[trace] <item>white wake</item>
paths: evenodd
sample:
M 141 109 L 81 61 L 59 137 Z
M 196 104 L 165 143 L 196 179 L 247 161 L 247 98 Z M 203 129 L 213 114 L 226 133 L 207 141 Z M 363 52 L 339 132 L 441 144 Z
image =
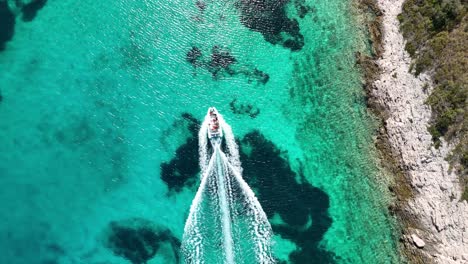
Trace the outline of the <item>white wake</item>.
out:
M 211 146 L 207 137 L 207 131 L 209 119 L 209 115 L 206 116 L 199 133 L 199 146 L 201 177 L 201 183 L 193 201 L 190 210 L 185 226 L 182 244 L 182 252 L 185 263 L 223 263 L 227 264 L 254 263 L 275 263 L 272 253 L 271 245 L 272 241 L 272 230 L 265 214 L 253 192 L 242 177 L 242 171 L 238 148 L 231 128 L 225 121 L 222 116 L 218 114 L 219 123 L 224 133 L 226 153 L 223 152 L 221 144 L 215 144 Z

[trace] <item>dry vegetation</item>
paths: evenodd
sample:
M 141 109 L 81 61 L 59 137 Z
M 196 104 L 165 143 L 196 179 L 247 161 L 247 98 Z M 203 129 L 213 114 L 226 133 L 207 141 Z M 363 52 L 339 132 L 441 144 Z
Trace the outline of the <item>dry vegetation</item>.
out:
M 407 42 L 406 49 L 413 58 L 412 70 L 417 75 L 426 70 L 431 74 L 435 86 L 427 102 L 433 110 L 433 119 L 429 130 L 432 135 L 436 147 L 440 146 L 440 138 L 443 137 L 448 141 L 456 144 L 454 151 L 448 158 L 456 172 L 461 175 L 464 186 L 464 193 L 462 199 L 468 200 L 468 102 L 468 18 L 467 14 L 468 6 L 468 0 L 407 0 L 404 4 L 402 13 L 398 17 L 401 24 L 401 30 Z

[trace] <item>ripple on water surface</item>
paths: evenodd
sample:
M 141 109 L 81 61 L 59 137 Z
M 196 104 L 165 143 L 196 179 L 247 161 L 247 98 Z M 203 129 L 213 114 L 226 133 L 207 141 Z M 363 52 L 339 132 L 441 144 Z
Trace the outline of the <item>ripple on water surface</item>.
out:
M 0 243 L 4 251 L 3 258 L 9 263 L 145 263 L 175 263 L 178 257 L 176 250 L 183 233 L 184 223 L 199 181 L 196 132 L 208 106 L 216 106 L 233 128 L 239 142 L 245 179 L 257 195 L 274 228 L 278 260 L 293 263 L 398 263 L 393 221 L 386 211 L 387 194 L 376 180 L 381 174 L 375 163 L 372 135 L 375 126 L 366 111 L 359 73 L 355 65 L 354 51 L 366 52 L 367 39 L 356 25 L 351 1 L 316 1 L 300 0 L 278 1 L 119 1 L 0 1 L 0 146 L 0 184 L 3 204 Z

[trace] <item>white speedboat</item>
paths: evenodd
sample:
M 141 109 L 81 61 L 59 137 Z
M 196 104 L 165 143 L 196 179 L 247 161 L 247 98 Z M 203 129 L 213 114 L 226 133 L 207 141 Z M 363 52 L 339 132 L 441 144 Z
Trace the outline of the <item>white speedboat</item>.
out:
M 221 139 L 223 135 L 219 120 L 219 116 L 218 112 L 215 107 L 210 107 L 208 110 L 209 119 L 208 128 L 208 132 L 207 130 L 208 137 L 212 142 L 212 144 L 214 140 L 216 142 L 221 142 Z

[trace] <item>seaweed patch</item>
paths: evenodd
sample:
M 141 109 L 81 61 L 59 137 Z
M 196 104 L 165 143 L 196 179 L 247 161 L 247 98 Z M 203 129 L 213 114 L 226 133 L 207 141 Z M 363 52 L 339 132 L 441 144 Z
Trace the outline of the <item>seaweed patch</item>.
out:
M 228 49 L 223 49 L 218 46 L 214 46 L 212 49 L 211 58 L 208 65 L 208 69 L 213 75 L 215 78 L 219 73 L 219 72 L 224 70 L 224 71 L 230 75 L 234 75 L 235 73 L 231 68 L 232 65 L 237 62 L 236 58 L 234 57 Z
M 251 74 L 248 75 L 249 79 L 249 83 L 253 81 L 254 80 L 258 81 L 259 83 L 266 84 L 269 80 L 270 76 L 266 73 L 262 71 L 257 69 L 258 68 L 254 68 Z
M 294 0 L 294 5 L 297 13 L 300 18 L 303 19 L 307 14 L 316 12 L 316 9 L 317 8 L 306 5 L 305 0 Z
M 206 2 L 199 0 L 197 0 L 195 4 L 198 9 L 200 12 L 204 12 L 206 9 Z
M 9 8 L 7 2 L 8 1 L 0 1 L 0 51 L 4 50 L 6 42 L 10 41 L 13 37 L 14 33 L 15 21 L 15 17 L 13 13 Z
M 140 70 L 144 68 L 150 66 L 154 59 L 153 53 L 152 55 L 145 46 L 140 43 L 139 34 L 132 31 L 130 33 L 130 40 L 128 44 L 120 48 L 120 51 L 123 57 L 121 68 L 126 69 Z
M 198 132 L 200 128 L 199 121 L 188 113 L 184 113 L 182 116 L 188 123 L 188 127 L 190 132 L 190 136 L 183 145 L 180 146 L 176 151 L 175 157 L 167 163 L 165 162 L 161 164 L 161 178 L 167 185 L 170 191 L 180 192 L 184 186 L 193 186 L 196 181 L 196 175 L 200 172 L 198 161 L 199 161 L 198 146 Z
M 286 7 L 290 0 L 241 0 L 236 3 L 236 5 L 240 12 L 240 22 L 246 27 L 253 31 L 261 33 L 266 41 L 273 44 L 279 44 L 293 51 L 301 50 L 304 45 L 304 38 L 300 31 L 298 20 L 287 17 Z M 307 11 L 305 6 L 303 11 Z
M 291 240 L 297 245 L 297 249 L 290 254 L 289 258 L 292 263 L 333 263 L 337 257 L 331 252 L 326 251 L 320 248 L 319 244 L 325 233 L 332 224 L 332 218 L 328 215 L 329 199 L 327 194 L 320 189 L 309 184 L 305 179 L 303 172 L 298 172 L 301 183 L 296 182 L 297 175 L 292 170 L 288 162 L 282 157 L 282 153 L 257 130 L 246 135 L 240 142 L 240 150 L 244 178 L 250 186 L 257 190 L 258 198 L 269 220 L 278 214 L 285 223 L 272 225 L 274 233 L 279 234 L 284 238 Z
M 193 47 L 187 52 L 186 57 L 186 61 L 193 65 L 195 67 L 197 67 L 202 66 L 202 62 L 201 60 L 202 54 L 201 50 L 197 47 Z
M 229 49 L 221 47 L 216 45 L 212 47 L 209 57 L 205 56 L 199 47 L 193 46 L 186 54 L 186 61 L 192 65 L 195 69 L 200 68 L 206 70 L 211 73 L 213 79 L 217 80 L 223 77 L 242 75 L 246 77 L 248 83 L 255 81 L 261 84 L 266 84 L 270 78 L 268 74 L 252 66 L 241 64 L 232 53 Z
M 191 18 L 194 22 L 201 23 L 205 22 L 205 17 L 204 19 L 205 12 L 207 8 L 207 4 L 206 1 L 198 0 L 195 3 L 195 5 L 198 11 L 198 13 L 191 16 Z
M 260 109 L 250 104 L 245 104 L 239 103 L 237 99 L 233 99 L 229 104 L 231 110 L 234 114 L 243 115 L 247 115 L 251 117 L 252 118 L 256 118 L 260 113 Z
M 23 5 L 21 9 L 22 15 L 22 20 L 26 22 L 29 22 L 33 20 L 36 16 L 38 11 L 44 7 L 47 2 L 47 0 L 32 0 L 30 3 Z
M 106 247 L 110 249 L 115 255 L 120 256 L 128 260 L 134 264 L 143 264 L 155 256 L 164 243 L 168 243 L 172 249 L 175 263 L 179 263 L 179 255 L 180 241 L 174 236 L 170 230 L 159 226 L 147 220 L 139 218 L 133 218 L 127 220 L 110 222 L 105 234 L 105 239 L 104 243 Z
M 163 162 L 161 165 L 161 178 L 167 185 L 169 190 L 168 194 L 170 195 L 176 193 L 181 192 L 184 187 L 190 187 L 194 186 L 197 180 L 196 176 L 200 173 L 199 164 L 198 139 L 198 133 L 200 129 L 200 124 L 201 122 L 188 113 L 183 113 L 182 117 L 188 129 L 190 134 L 185 143 L 178 147 L 176 151 L 176 156 L 168 162 Z M 225 143 L 223 140 L 222 148 L 226 147 Z

